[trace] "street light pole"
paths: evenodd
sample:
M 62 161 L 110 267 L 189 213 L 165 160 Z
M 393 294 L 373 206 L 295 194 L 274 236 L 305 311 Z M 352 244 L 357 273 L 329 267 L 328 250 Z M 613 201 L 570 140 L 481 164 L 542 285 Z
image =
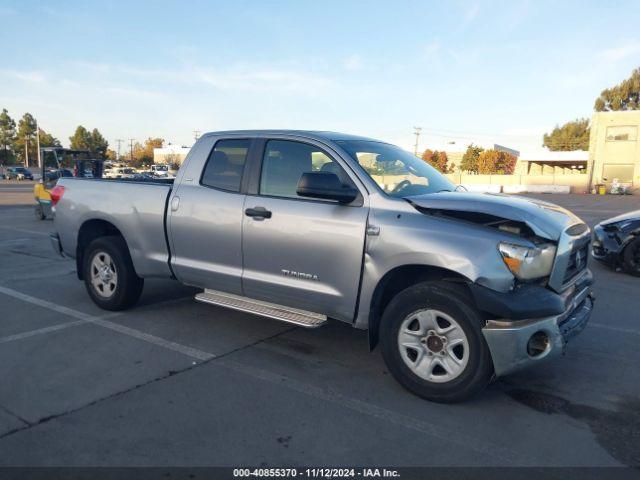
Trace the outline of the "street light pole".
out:
M 29 167 L 29 163 L 28 148 L 29 139 L 28 135 L 25 135 L 25 168 L 27 168 Z
M 42 168 L 41 157 L 40 146 L 39 129 L 37 121 L 36 122 L 36 134 L 37 152 L 38 168 L 40 169 Z

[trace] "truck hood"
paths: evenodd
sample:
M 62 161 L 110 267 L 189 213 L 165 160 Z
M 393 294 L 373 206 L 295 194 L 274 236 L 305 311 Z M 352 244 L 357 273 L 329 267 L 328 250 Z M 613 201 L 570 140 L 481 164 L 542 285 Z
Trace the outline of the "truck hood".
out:
M 500 194 L 460 192 L 442 192 L 437 193 L 406 197 L 406 200 L 425 213 L 431 213 L 446 216 L 448 212 L 458 219 L 464 218 L 464 213 L 487 215 L 491 217 L 525 223 L 537 236 L 554 241 L 559 240 L 562 232 L 572 225 L 582 223 L 580 219 L 571 212 L 559 206 L 543 201 L 522 197 Z

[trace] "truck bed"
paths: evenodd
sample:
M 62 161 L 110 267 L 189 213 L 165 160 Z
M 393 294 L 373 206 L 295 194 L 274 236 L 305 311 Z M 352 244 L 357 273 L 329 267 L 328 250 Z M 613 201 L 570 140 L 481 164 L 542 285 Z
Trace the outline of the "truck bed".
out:
M 108 224 L 120 231 L 128 245 L 135 268 L 139 275 L 147 277 L 170 277 L 168 239 L 166 231 L 166 215 L 168 199 L 172 189 L 173 179 L 157 179 L 140 181 L 124 179 L 92 179 L 62 178 L 57 184 L 65 187 L 64 195 L 56 207 L 56 226 L 65 254 L 75 257 L 79 238 L 82 234 L 84 228 Z

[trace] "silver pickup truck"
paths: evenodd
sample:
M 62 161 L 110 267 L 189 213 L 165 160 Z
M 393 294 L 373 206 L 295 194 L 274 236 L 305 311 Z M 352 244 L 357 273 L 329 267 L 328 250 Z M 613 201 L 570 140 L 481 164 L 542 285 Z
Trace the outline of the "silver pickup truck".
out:
M 457 402 L 483 389 L 491 379 L 549 359 L 564 351 L 567 340 L 585 327 L 592 310 L 592 274 L 587 268 L 590 228 L 569 211 L 549 203 L 509 196 L 463 192 L 424 161 L 397 147 L 376 140 L 330 132 L 292 131 L 235 131 L 210 133 L 197 140 L 174 180 L 136 181 L 62 178 L 53 195 L 56 232 L 51 239 L 58 252 L 76 259 L 77 271 L 94 303 L 107 310 L 120 310 L 134 306 L 141 293 L 145 277 L 164 277 L 204 289 L 194 299 L 315 329 L 333 318 L 368 331 L 371 350 L 379 343 L 389 371 L 407 389 L 431 401 Z

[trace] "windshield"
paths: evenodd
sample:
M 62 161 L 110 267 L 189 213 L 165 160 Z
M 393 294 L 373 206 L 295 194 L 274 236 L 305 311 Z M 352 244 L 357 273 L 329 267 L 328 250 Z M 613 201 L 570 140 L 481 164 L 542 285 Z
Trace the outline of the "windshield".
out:
M 371 141 L 336 141 L 340 146 L 345 149 L 350 156 L 355 159 L 386 194 L 395 197 L 405 197 L 424 194 L 455 190 L 455 185 L 439 172 L 424 161 L 398 147 L 388 144 Z

